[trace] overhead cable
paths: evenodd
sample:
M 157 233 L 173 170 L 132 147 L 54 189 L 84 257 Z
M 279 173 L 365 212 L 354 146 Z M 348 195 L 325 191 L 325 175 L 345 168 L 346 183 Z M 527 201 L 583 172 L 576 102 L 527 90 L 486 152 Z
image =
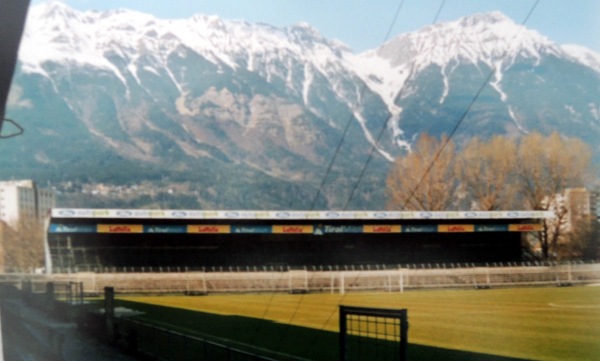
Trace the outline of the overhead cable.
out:
M 462 115 L 458 120 L 449 135 L 442 143 L 442 144 L 417 184 L 412 190 L 408 197 L 402 205 L 403 210 L 412 199 L 423 182 L 430 172 L 447 145 L 455 134 L 474 105 L 496 71 L 496 67 L 501 66 L 502 62 L 501 61 L 493 65 L 488 75 L 465 110 Z M 527 22 L 541 0 L 536 0 L 524 20 L 522 21 L 521 25 L 524 26 Z M 509 48 L 507 48 L 499 58 L 502 60 L 508 53 Z M 519 28 L 515 36 L 515 40 L 519 36 L 523 28 Z
M 328 177 L 331 172 L 333 166 L 352 122 L 354 116 L 352 111 L 347 121 L 341 138 L 336 148 L 320 185 L 315 196 L 312 201 L 310 209 L 314 211 L 314 209 Z M 388 40 L 392 32 L 404 3 L 404 0 L 401 0 L 399 5 L 396 10 L 395 14 L 384 38 L 384 44 Z M 367 84 L 364 82 L 359 93 L 358 102 L 362 99 L 367 88 Z M 377 52 L 381 51 L 381 47 Z
M 355 183 L 349 196 L 343 208 L 345 210 L 347 209 L 357 190 L 359 185 L 360 184 L 373 157 L 373 155 L 376 149 L 376 146 L 380 141 L 384 133 L 388 123 L 392 115 L 390 115 L 382 125 L 375 142 L 372 147 L 369 154 L 367 159 L 362 169 L 358 179 Z M 417 61 L 416 57 L 410 66 L 409 72 L 404 82 L 405 85 L 412 77 L 416 68 Z M 439 17 L 445 4 L 446 0 L 443 0 L 440 4 L 437 11 L 432 23 L 433 24 L 437 23 Z M 401 99 L 404 92 L 407 87 L 404 85 L 394 99 Z

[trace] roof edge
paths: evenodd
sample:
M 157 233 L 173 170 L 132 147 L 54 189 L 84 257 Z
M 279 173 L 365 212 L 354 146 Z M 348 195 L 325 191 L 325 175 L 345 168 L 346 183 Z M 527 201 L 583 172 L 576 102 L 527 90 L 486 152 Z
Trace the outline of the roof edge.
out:
M 374 220 L 429 219 L 543 219 L 554 218 L 554 213 L 550 211 L 346 211 L 322 210 L 318 211 L 254 210 L 171 210 L 149 209 L 98 209 L 76 208 L 52 208 L 50 218 L 87 218 L 104 219 L 108 218 L 131 219 L 249 219 L 308 220 L 335 220 L 370 219 Z

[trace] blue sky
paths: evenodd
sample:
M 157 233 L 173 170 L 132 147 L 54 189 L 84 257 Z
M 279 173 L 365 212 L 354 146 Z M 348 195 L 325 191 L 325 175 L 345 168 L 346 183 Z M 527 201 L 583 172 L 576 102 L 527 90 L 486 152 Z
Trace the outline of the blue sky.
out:
M 532 0 L 444 0 L 351 0 L 63 0 L 67 5 L 80 10 L 99 10 L 119 8 L 125 8 L 153 14 L 157 17 L 167 19 L 186 18 L 198 13 L 217 15 L 226 19 L 239 19 L 251 22 L 262 22 L 281 27 L 300 22 L 308 22 L 328 38 L 341 40 L 357 52 L 374 48 L 382 44 L 392 23 L 397 9 L 402 4 L 398 17 L 394 24 L 391 36 L 404 32 L 415 30 L 432 23 L 441 4 L 443 5 L 438 21 L 454 20 L 462 16 L 480 12 L 499 10 L 519 24 L 523 21 L 536 1 Z M 537 6 L 525 26 L 536 30 L 559 44 L 576 44 L 585 46 L 600 53 L 600 0 L 539 0 Z M 38 4 L 45 0 L 32 0 L 32 4 Z

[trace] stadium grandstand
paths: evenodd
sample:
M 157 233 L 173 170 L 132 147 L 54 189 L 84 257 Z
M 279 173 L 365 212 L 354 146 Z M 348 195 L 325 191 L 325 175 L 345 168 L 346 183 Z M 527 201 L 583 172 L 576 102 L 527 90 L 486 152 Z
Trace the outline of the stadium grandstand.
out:
M 154 267 L 176 267 L 206 270 L 231 267 L 260 267 L 291 268 L 312 266 L 377 265 L 395 265 L 422 263 L 465 263 L 518 262 L 522 260 L 522 244 L 527 234 L 541 230 L 541 219 L 551 216 L 548 212 L 530 211 L 496 212 L 433 212 L 311 211 L 223 211 L 92 209 L 53 209 L 48 221 L 46 244 L 47 248 L 46 267 L 49 272 L 94 271 L 108 267 L 127 270 L 137 270 Z

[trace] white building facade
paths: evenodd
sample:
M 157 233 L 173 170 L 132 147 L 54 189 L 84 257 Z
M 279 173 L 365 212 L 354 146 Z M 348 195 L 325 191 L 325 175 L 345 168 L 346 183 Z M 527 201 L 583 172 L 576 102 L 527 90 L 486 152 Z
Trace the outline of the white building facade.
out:
M 584 188 L 570 188 L 565 190 L 565 205 L 567 212 L 567 229 L 570 230 L 574 227 L 577 221 L 593 215 L 591 192 Z
M 19 181 L 8 181 L 0 182 L 0 221 L 3 221 L 12 227 L 16 227 L 20 222 L 27 221 L 32 221 L 42 223 L 51 210 L 55 205 L 56 199 L 54 191 L 47 189 L 38 188 L 35 182 L 31 180 L 21 180 Z

